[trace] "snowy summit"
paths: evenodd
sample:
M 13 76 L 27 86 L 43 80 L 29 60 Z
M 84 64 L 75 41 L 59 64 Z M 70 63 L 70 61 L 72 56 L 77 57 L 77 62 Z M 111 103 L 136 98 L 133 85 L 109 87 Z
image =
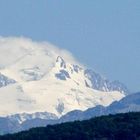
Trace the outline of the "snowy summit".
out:
M 114 101 L 122 99 L 127 91 L 127 88 L 122 84 L 116 81 L 112 82 L 104 78 L 98 74 L 91 70 L 87 69 L 80 64 L 76 60 L 70 53 L 65 50 L 59 49 L 48 43 L 44 42 L 33 42 L 32 40 L 23 38 L 2 38 L 1 36 L 0 41 L 0 116 L 5 116 L 13 114 L 22 113 L 49 112 L 54 114 L 59 117 L 65 114 L 70 111 L 78 109 L 79 110 L 85 110 L 92 107 L 99 105 L 107 106 Z

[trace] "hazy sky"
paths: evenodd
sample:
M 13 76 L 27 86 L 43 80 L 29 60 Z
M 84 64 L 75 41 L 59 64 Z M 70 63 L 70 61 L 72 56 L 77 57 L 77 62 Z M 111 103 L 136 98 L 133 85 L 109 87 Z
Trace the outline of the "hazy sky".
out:
M 104 75 L 112 80 L 118 80 L 126 84 L 131 91 L 136 91 L 140 90 L 140 0 L 0 0 L 0 36 L 23 36 L 32 38 L 34 40 L 40 41 L 45 40 L 50 42 L 62 48 L 64 48 L 72 52 L 76 58 L 91 68 Z

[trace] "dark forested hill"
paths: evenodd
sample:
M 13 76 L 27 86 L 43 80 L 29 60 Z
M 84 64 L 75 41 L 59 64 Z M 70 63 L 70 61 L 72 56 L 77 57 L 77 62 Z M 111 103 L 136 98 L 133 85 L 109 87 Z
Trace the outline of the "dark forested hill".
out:
M 140 112 L 136 113 L 131 113 L 112 115 L 99 117 L 84 121 L 78 121 L 51 126 L 50 125 L 46 127 L 39 128 L 35 128 L 28 131 L 23 132 L 11 135 L 7 135 L 3 136 L 0 137 L 0 140 L 140 140 Z

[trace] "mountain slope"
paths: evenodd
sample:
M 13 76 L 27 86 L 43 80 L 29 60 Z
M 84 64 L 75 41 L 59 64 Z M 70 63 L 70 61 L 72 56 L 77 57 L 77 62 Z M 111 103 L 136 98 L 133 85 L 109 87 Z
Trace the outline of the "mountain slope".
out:
M 101 106 L 97 106 L 93 108 L 91 108 L 85 111 L 76 110 L 68 113 L 60 118 L 59 122 L 65 122 L 77 120 L 82 120 L 89 119 L 93 117 L 104 115 L 120 113 L 133 112 L 140 112 L 140 92 L 134 94 L 132 94 L 125 97 L 121 100 L 117 102 L 116 101 L 112 103 L 112 104 L 107 107 Z
M 18 114 L 10 116 L 8 116 L 4 118 L 0 118 L 0 126 L 1 134 L 4 134 L 18 132 L 23 130 L 27 130 L 34 127 L 45 126 L 47 125 L 60 123 L 64 122 L 68 122 L 78 120 L 84 120 L 92 118 L 98 116 L 111 114 L 122 113 L 131 112 L 135 112 L 140 111 L 140 93 L 134 93 L 136 94 L 129 95 L 124 98 L 118 102 L 113 102 L 110 106 L 106 107 L 101 106 L 97 106 L 93 108 L 91 108 L 85 111 L 76 110 L 68 113 L 60 118 L 60 119 L 54 114 L 49 113 L 47 112 L 43 112 L 32 114 L 28 114 L 26 113 L 22 114 Z
M 40 43 L 34 42 L 28 39 L 20 38 L 0 38 L 0 73 L 9 79 L 16 81 L 14 84 L 5 84 L 5 86 L 0 88 L 0 116 L 6 116 L 12 114 L 22 113 L 49 112 L 54 114 L 60 117 L 68 112 L 76 109 L 83 110 L 100 105 L 107 106 L 113 102 L 121 99 L 125 96 L 127 89 L 124 85 L 118 82 L 112 82 L 104 78 L 98 74 L 90 70 L 88 70 L 76 61 L 67 51 L 59 49 L 47 43 Z

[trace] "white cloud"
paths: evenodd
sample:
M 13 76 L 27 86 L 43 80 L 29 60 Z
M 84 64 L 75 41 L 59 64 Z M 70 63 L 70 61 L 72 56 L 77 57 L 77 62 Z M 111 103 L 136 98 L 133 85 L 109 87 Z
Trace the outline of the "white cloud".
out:
M 33 41 L 32 39 L 23 37 L 0 37 L 0 66 L 3 67 L 12 63 L 13 63 L 19 59 L 21 59 L 25 54 L 26 56 L 26 50 L 29 51 L 29 50 L 32 51 L 43 48 L 44 49 L 50 53 L 54 55 L 52 56 L 55 57 L 60 56 L 64 58 L 67 62 L 81 65 L 73 56 L 70 52 L 64 49 L 61 49 L 53 45 L 52 44 L 45 41 L 41 42 Z

